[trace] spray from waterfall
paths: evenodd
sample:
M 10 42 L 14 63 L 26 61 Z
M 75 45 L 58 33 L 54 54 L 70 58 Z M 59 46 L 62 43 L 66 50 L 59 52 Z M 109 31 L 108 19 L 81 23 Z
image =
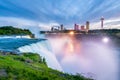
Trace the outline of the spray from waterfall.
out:
M 50 46 L 47 41 L 42 41 L 28 45 L 18 48 L 19 51 L 22 52 L 28 52 L 37 53 L 41 55 L 39 56 L 45 57 L 48 67 L 61 71 L 63 71 L 61 66 L 60 65 L 57 59 L 56 58 L 56 57 L 52 52 L 50 48 Z
M 54 37 L 47 37 L 48 40 L 44 41 L 40 41 L 40 42 L 29 45 L 28 45 L 18 48 L 19 51 L 24 52 L 29 52 L 38 53 L 42 56 L 46 58 L 47 63 L 49 67 L 62 71 L 74 74 L 79 73 L 87 77 L 93 78 L 96 80 L 118 80 L 118 63 L 115 51 L 112 50 L 109 44 L 109 46 L 108 46 L 110 39 L 107 37 L 103 37 L 103 40 L 102 38 L 100 43 L 100 41 L 88 40 L 82 40 L 82 41 L 74 37 L 74 34 L 71 35 L 73 36 L 66 36 L 66 35 Z
M 81 41 L 75 38 L 73 37 L 75 36 L 60 36 L 56 37 L 48 37 L 49 42 L 50 41 L 53 51 L 53 52 L 56 56 L 62 67 L 65 72 L 76 74 L 76 73 L 80 73 L 87 77 L 93 78 L 97 80 L 118 80 L 118 67 L 116 53 L 113 51 L 112 51 L 111 47 L 107 46 L 108 39 L 106 38 L 101 39 L 101 42 L 92 40 L 83 40 Z

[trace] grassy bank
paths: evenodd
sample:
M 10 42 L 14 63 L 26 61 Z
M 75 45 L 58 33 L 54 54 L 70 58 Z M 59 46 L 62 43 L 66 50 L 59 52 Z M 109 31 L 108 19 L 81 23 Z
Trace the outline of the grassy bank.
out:
M 10 54 L 4 55 L 1 52 L 0 55 L 0 80 L 91 80 L 84 77 L 79 74 L 77 75 L 73 75 L 57 71 L 47 67 L 47 62 L 46 64 L 45 58 L 43 58 L 37 54 L 27 53 L 25 53 L 21 55 L 14 55 Z

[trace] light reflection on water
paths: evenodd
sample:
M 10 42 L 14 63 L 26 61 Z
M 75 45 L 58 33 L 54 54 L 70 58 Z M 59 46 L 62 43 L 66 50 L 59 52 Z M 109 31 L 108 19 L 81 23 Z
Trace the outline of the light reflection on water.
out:
M 68 36 L 64 35 L 66 36 L 59 36 L 52 38 L 54 37 L 49 37 L 48 39 L 50 42 L 52 46 L 53 52 L 57 57 L 64 71 L 66 72 L 75 74 L 76 73 L 81 73 L 88 77 L 93 77 L 98 80 L 118 80 L 118 62 L 116 54 L 112 48 L 112 42 L 110 41 L 108 42 L 107 38 L 103 39 L 101 38 L 103 37 L 91 37 L 92 39 L 87 38 L 83 37 L 76 37 L 72 35 L 73 36 Z M 103 40 L 105 40 L 105 44 L 104 42 Z M 106 43 L 107 40 L 107 45 Z M 82 39 L 83 38 L 85 39 Z

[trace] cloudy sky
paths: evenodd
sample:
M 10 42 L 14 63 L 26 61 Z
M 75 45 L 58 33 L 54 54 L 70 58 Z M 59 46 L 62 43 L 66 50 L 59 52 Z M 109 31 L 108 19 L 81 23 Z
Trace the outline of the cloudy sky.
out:
M 120 28 L 120 0 L 0 0 L 0 26 L 6 25 L 21 26 L 27 26 L 42 27 L 47 28 L 52 26 L 53 25 L 63 24 L 67 27 L 73 27 L 74 23 L 81 24 L 79 25 L 84 25 L 86 21 L 90 21 L 91 23 L 91 29 L 100 28 L 100 18 L 103 16 L 105 19 L 105 23 L 104 23 L 106 28 Z

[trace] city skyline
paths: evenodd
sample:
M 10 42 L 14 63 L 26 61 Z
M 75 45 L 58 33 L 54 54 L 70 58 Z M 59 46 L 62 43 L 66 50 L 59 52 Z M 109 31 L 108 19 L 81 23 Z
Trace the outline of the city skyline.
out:
M 47 28 L 51 26 L 52 25 L 56 25 L 63 24 L 67 27 L 70 28 L 74 26 L 74 23 L 85 25 L 86 21 L 90 21 L 91 29 L 99 28 L 101 27 L 100 23 L 100 19 L 102 16 L 105 17 L 105 24 L 104 22 L 105 28 L 120 28 L 120 23 L 119 25 L 120 19 L 120 0 L 99 0 L 75 0 L 77 1 L 71 0 L 59 0 L 61 1 L 55 0 L 40 0 L 42 1 L 37 0 L 31 1 L 33 0 L 27 0 L 23 2 L 24 1 L 18 0 L 11 1 L 7 0 L 1 0 L 0 3 L 0 25 L 4 25 L 23 26 L 32 26 L 47 27 Z

